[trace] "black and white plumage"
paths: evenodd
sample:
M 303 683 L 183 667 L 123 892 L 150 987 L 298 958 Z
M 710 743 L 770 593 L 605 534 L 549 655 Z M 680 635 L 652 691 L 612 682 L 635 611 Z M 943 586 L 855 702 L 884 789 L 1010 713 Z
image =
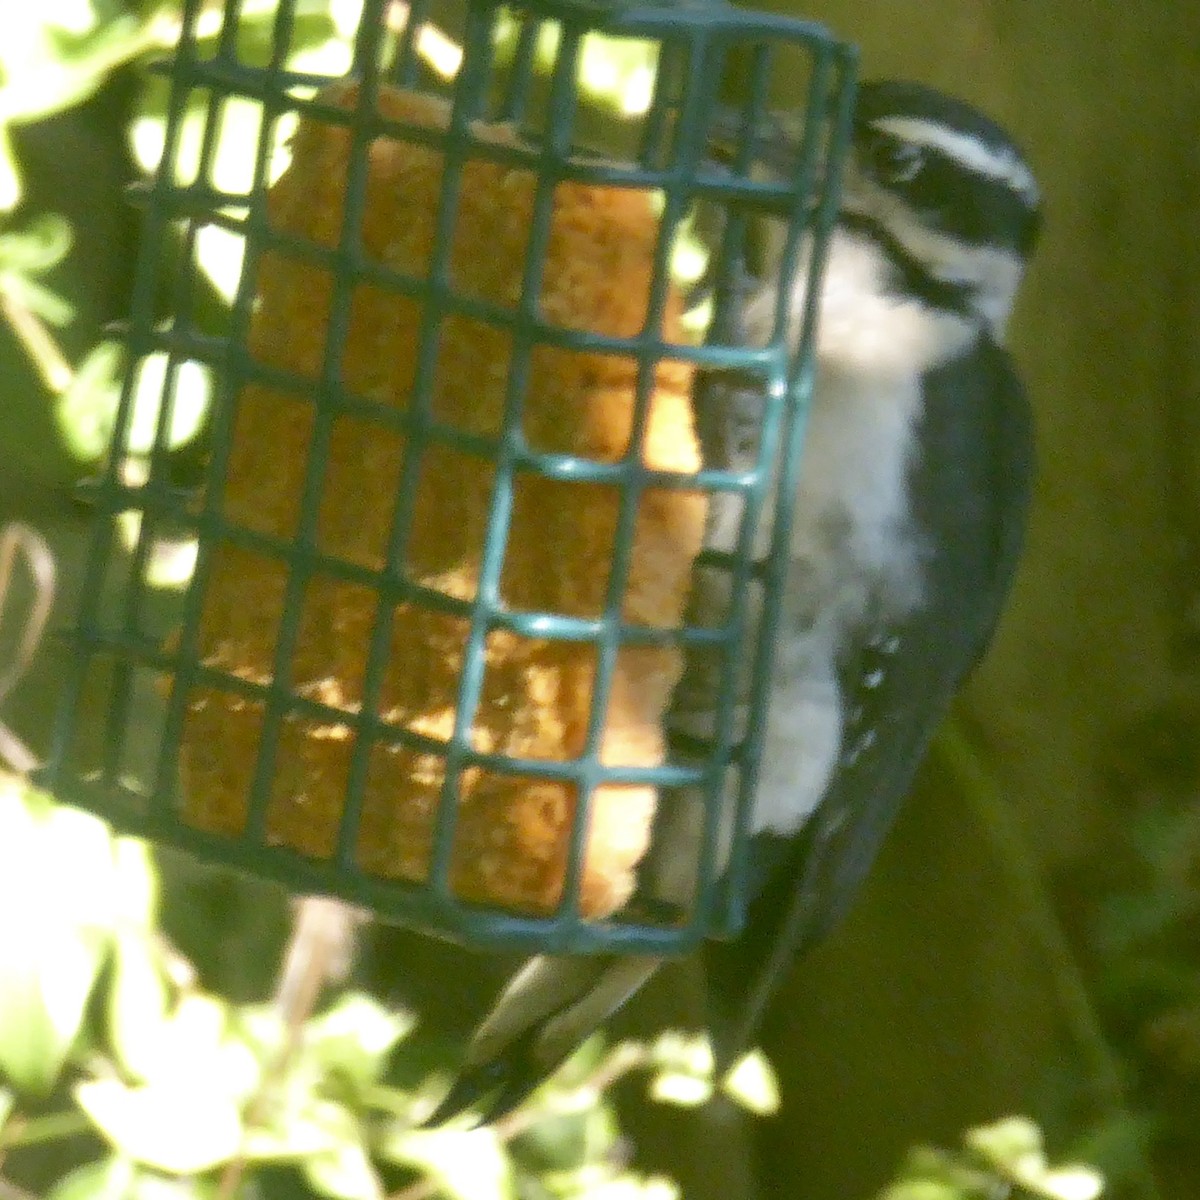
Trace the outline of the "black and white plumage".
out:
M 1027 403 L 1003 343 L 1005 326 L 1038 229 L 1041 197 L 1026 159 L 1004 131 L 972 108 L 919 84 L 881 81 L 861 88 L 841 214 L 829 247 L 817 326 L 815 382 L 807 427 L 753 827 L 761 883 L 740 939 L 707 947 L 719 1064 L 727 1064 L 749 1044 L 784 968 L 837 923 L 869 868 L 927 747 L 959 686 L 989 641 L 1017 561 L 1030 487 L 1033 442 Z M 657 959 L 604 956 L 531 959 L 505 990 L 468 1049 L 465 1071 L 434 1119 L 488 1097 L 492 1116 L 512 1106 L 653 973 Z M 709 464 L 743 469 L 757 458 L 763 397 L 743 381 L 714 374 L 697 391 L 698 416 Z M 665 799 L 649 865 L 650 889 L 669 902 L 680 885 L 678 863 L 693 863 L 697 800 Z M 696 655 L 677 693 L 672 725 L 685 735 L 709 732 L 714 691 L 713 660 Z M 693 578 L 693 620 L 721 613 L 729 583 L 716 568 L 700 567 Z M 747 342 L 762 341 L 774 315 L 776 288 L 765 285 L 750 293 L 740 319 Z M 707 545 L 732 551 L 739 519 L 731 506 L 714 502 Z M 762 155 L 784 171 L 793 152 L 778 138 Z M 805 295 L 791 297 L 797 334 Z

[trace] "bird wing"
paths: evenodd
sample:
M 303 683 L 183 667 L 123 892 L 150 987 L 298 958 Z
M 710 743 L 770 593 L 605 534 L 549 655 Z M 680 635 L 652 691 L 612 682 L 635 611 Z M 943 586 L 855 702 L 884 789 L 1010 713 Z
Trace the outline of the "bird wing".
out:
M 845 704 L 842 751 L 822 801 L 797 836 L 758 847 L 773 864 L 764 886 L 750 905 L 744 933 L 737 940 L 707 946 L 713 1037 L 718 1063 L 728 1065 L 750 1046 L 784 972 L 794 960 L 823 938 L 845 913 L 878 852 L 932 738 L 963 681 L 989 643 L 1018 561 L 1029 501 L 1033 464 L 1032 421 L 1024 392 L 1005 350 L 986 340 L 969 359 L 953 361 L 926 376 L 920 445 L 925 469 L 913 471 L 910 486 L 914 513 L 930 540 L 923 604 L 902 621 L 868 627 L 839 666 Z

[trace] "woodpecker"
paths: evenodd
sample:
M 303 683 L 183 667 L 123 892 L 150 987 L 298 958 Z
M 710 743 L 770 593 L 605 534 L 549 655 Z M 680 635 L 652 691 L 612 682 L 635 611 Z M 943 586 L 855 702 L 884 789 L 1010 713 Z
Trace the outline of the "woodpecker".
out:
M 755 886 L 742 936 L 705 947 L 718 1067 L 728 1066 L 750 1043 L 783 971 L 841 918 L 876 855 L 933 734 L 965 677 L 989 642 L 1017 563 L 1030 494 L 1033 458 L 1031 420 L 1025 394 L 1004 345 L 1005 327 L 1040 225 L 1041 194 L 1025 156 L 1006 131 L 969 105 L 916 82 L 879 81 L 860 87 L 839 215 L 828 248 L 817 316 L 814 385 L 807 422 L 752 826 Z M 510 981 L 467 1049 L 464 1070 L 432 1122 L 483 1101 L 487 1119 L 510 1109 L 653 974 L 661 961 L 647 956 L 534 957 Z M 757 462 L 764 393 L 743 377 L 714 371 L 696 390 L 697 417 L 707 464 L 743 470 Z M 683 864 L 695 862 L 696 799 L 665 797 L 647 873 L 661 900 L 677 901 Z M 676 691 L 670 729 L 682 738 L 710 735 L 719 664 L 697 651 Z M 740 337 L 761 344 L 775 315 L 778 284 L 768 276 L 751 286 L 739 316 Z M 691 618 L 701 623 L 724 606 L 730 582 L 715 566 L 695 568 Z M 732 552 L 740 519 L 732 501 L 714 496 L 706 546 Z M 761 149 L 762 163 L 780 174 L 793 168 L 797 146 L 778 127 Z M 793 339 L 798 337 L 806 297 L 802 277 L 789 298 Z

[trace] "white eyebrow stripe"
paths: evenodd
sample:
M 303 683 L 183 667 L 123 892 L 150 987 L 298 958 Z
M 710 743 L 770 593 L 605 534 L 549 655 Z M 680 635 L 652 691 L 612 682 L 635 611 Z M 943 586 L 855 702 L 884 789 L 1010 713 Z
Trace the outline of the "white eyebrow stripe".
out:
M 873 127 L 911 143 L 939 151 L 956 160 L 972 171 L 1004 183 L 1018 193 L 1034 208 L 1040 203 L 1040 191 L 1030 169 L 1009 148 L 990 146 L 978 138 L 918 117 L 885 117 L 871 123 Z

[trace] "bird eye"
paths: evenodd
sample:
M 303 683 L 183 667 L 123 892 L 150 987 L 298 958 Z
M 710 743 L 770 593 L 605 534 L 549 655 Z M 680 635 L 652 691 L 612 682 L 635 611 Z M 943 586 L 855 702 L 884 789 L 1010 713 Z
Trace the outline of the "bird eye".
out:
M 868 166 L 874 176 L 884 185 L 895 185 L 911 182 L 922 170 L 925 160 L 924 149 L 918 145 L 889 136 L 880 136 L 874 140 L 868 152 Z

